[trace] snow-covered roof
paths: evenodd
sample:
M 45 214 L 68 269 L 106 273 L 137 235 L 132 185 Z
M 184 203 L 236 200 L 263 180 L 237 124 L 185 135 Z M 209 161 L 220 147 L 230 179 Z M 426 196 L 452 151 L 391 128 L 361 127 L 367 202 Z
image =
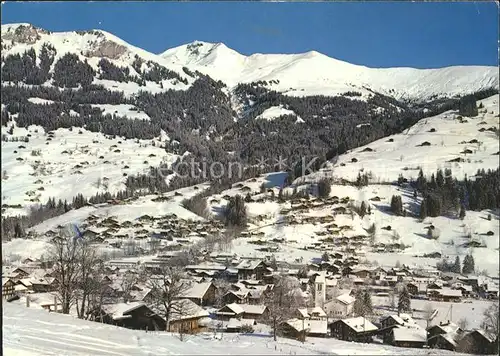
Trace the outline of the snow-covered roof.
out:
M 356 317 L 352 318 L 344 319 L 342 321 L 352 329 L 357 332 L 365 332 L 378 330 L 378 328 L 367 319 L 363 317 Z
M 401 327 L 397 327 L 393 329 L 393 334 L 395 342 L 396 341 L 409 341 L 426 342 L 427 335 L 425 330 L 418 328 Z
M 457 297 L 461 297 L 462 295 L 462 291 L 459 289 L 443 288 L 438 290 L 439 294 L 443 296 Z
M 348 305 L 352 303 L 354 303 L 355 299 L 354 297 L 349 295 L 350 294 L 344 294 L 337 296 L 336 299 L 337 300 L 342 303 Z
M 180 299 L 175 301 L 171 304 L 175 304 L 172 311 L 171 320 L 173 321 L 189 319 L 198 318 L 202 318 L 210 316 L 209 312 L 188 299 Z
M 254 270 L 258 265 L 262 263 L 262 261 L 260 260 L 244 260 L 240 262 L 235 268 L 239 270 L 241 269 Z
M 308 318 L 313 316 L 326 317 L 327 315 L 324 310 L 320 307 L 313 307 L 311 308 L 299 308 L 297 309 L 299 314 L 304 318 Z
M 241 304 L 232 303 L 225 306 L 226 307 L 233 311 L 236 315 L 238 315 L 242 313 L 255 314 L 263 314 L 267 307 L 265 305 L 261 305 Z
M 245 325 L 253 325 L 255 324 L 255 320 L 253 319 L 244 319 L 230 318 L 226 327 L 229 329 L 235 329 L 240 328 Z
M 327 320 L 304 320 L 296 318 L 287 321 L 286 324 L 293 328 L 298 332 L 301 332 L 305 330 L 309 333 L 316 334 L 327 334 Z
M 136 309 L 146 305 L 142 302 L 131 302 L 129 303 L 119 303 L 103 305 L 102 310 L 113 318 L 113 320 L 118 320 L 130 317 L 129 315 L 125 315 Z
M 193 283 L 188 287 L 190 288 L 183 293 L 182 292 L 182 297 L 185 298 L 199 298 L 201 299 L 205 295 L 212 284 L 212 282 L 203 282 L 201 283 Z
M 187 270 L 199 270 L 218 271 L 222 271 L 226 269 L 226 266 L 220 264 L 208 263 L 203 263 L 205 264 L 189 265 L 184 268 Z

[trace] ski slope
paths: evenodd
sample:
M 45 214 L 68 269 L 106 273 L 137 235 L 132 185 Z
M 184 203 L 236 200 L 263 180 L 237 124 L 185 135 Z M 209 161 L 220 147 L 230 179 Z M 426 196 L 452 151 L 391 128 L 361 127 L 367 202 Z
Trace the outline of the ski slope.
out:
M 26 307 L 17 304 L 3 303 L 2 307 L 3 319 L 3 356 L 57 355 L 76 356 L 100 355 L 107 356 L 121 355 L 127 356 L 206 355 L 260 355 L 264 354 L 289 355 L 315 355 L 319 354 L 342 355 L 391 355 L 395 354 L 408 355 L 460 355 L 443 350 L 397 348 L 385 345 L 351 343 L 329 338 L 323 339 L 309 337 L 304 344 L 294 340 L 279 338 L 275 343 L 270 336 L 227 334 L 215 336 L 211 333 L 184 336 L 184 342 L 179 339 L 178 335 L 164 332 L 148 332 L 128 329 L 77 319 L 72 316 L 53 313 Z

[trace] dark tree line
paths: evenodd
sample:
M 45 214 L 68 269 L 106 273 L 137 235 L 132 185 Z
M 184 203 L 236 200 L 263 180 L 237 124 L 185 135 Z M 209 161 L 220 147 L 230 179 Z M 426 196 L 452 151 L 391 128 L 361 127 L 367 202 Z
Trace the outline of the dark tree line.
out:
M 41 48 L 39 60 L 40 60 L 40 66 L 36 66 L 37 58 L 35 50 L 31 48 L 22 54 L 9 55 L 2 59 L 3 64 L 2 69 L 2 81 L 18 83 L 23 83 L 31 85 L 41 85 L 51 78 L 49 71 L 54 60 L 55 52 L 54 47 L 47 43 L 44 43 Z
M 499 169 L 485 171 L 484 169 L 478 170 L 473 179 L 466 178 L 460 181 L 452 177 L 452 171 L 446 168 L 445 171 L 439 170 L 428 179 L 424 175 L 421 170 L 414 186 L 421 192 L 424 197 L 420 209 L 420 216 L 422 219 L 428 216 L 434 217 L 451 212 L 455 213 L 459 212 L 460 218 L 464 218 L 466 210 L 472 210 L 477 211 L 487 209 L 495 209 L 500 207 L 500 174 Z
M 237 226 L 244 227 L 246 224 L 247 215 L 245 203 L 244 199 L 241 195 L 237 195 L 230 198 L 228 203 L 224 210 L 224 217 L 226 225 L 233 226 Z
M 55 85 L 64 88 L 75 88 L 79 86 L 85 87 L 91 85 L 96 74 L 92 67 L 88 64 L 86 59 L 82 62 L 76 54 L 68 53 L 63 56 L 55 63 L 54 70 L 53 81 Z

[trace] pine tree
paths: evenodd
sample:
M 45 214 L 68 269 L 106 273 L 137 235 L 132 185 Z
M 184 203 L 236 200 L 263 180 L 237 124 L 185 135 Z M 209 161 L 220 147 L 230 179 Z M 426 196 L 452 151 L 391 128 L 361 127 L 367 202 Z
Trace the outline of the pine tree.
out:
M 465 220 L 464 219 L 466 215 L 466 210 L 464 205 L 463 204 L 460 206 L 459 217 L 461 220 Z
M 359 212 L 360 217 L 363 218 L 366 214 L 366 205 L 364 201 L 361 204 Z
M 364 298 L 363 291 L 359 289 L 355 291 L 355 296 L 354 294 L 355 299 L 353 307 L 353 311 L 356 316 L 365 316 L 366 314 L 366 309 L 364 303 Z
M 331 188 L 331 182 L 326 178 L 324 178 L 320 180 L 317 185 L 318 191 L 318 196 L 323 198 L 327 198 L 330 194 Z
M 444 184 L 444 177 L 442 169 L 439 169 L 437 172 L 436 177 L 436 181 L 437 187 L 441 188 Z
M 472 255 L 467 255 L 464 257 L 463 264 L 462 273 L 465 274 L 470 274 L 474 273 L 475 269 L 475 264 L 474 259 Z
M 364 294 L 363 295 L 363 303 L 365 314 L 365 315 L 374 313 L 373 312 L 373 308 L 371 296 L 369 292 L 365 290 Z
M 417 189 L 421 191 L 424 191 L 427 183 L 424 175 L 422 169 L 420 169 L 419 174 L 417 180 Z
M 456 273 L 460 273 L 461 271 L 461 266 L 460 257 L 458 256 L 456 256 L 456 258 L 452 268 L 452 272 Z
M 423 199 L 421 203 L 420 209 L 420 213 L 419 215 L 420 219 L 424 220 L 427 216 L 427 204 L 426 199 Z
M 410 295 L 406 287 L 405 285 L 399 295 L 398 304 L 398 314 L 407 312 L 411 312 L 411 302 Z

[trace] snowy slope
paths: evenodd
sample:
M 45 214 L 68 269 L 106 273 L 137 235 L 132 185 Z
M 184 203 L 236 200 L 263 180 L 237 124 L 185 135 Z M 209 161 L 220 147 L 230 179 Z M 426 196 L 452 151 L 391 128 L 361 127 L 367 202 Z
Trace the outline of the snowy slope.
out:
M 3 303 L 2 309 L 3 319 L 3 356 L 59 355 L 63 354 L 68 356 L 99 355 L 145 356 L 150 355 L 192 355 L 196 354 L 257 355 L 269 354 L 284 355 L 309 355 L 320 354 L 343 355 L 391 355 L 395 354 L 406 355 L 460 355 L 443 350 L 397 348 L 385 345 L 351 343 L 334 339 L 308 338 L 304 344 L 294 340 L 280 338 L 275 343 L 270 336 L 227 334 L 214 338 L 212 334 L 186 335 L 184 341 L 180 341 L 178 335 L 164 332 L 148 332 L 128 329 L 77 319 L 71 316 L 47 312 L 12 303 Z
M 87 197 L 93 196 L 98 192 L 103 193 L 107 190 L 112 193 L 124 189 L 126 176 L 143 172 L 151 166 L 158 166 L 162 161 L 171 163 L 177 159 L 177 155 L 166 153 L 159 138 L 153 140 L 109 139 L 101 133 L 93 133 L 81 128 L 65 129 L 61 128 L 55 131 L 52 139 L 41 127 L 31 126 L 27 128 L 15 127 L 12 137 L 21 137 L 31 135 L 28 142 L 2 142 L 2 196 L 4 204 L 15 205 L 20 204 L 24 209 L 32 204 L 45 203 L 49 197 L 71 201 L 74 196 L 80 193 Z M 24 214 L 26 210 L 11 208 L 4 213 L 11 215 Z M 2 134 L 7 133 L 8 127 L 2 127 Z
M 364 146 L 354 149 L 339 157 L 336 164 L 327 164 L 325 168 L 319 172 L 298 179 L 296 183 L 300 182 L 317 180 L 321 175 L 326 174 L 335 178 L 341 178 L 354 181 L 360 171 L 373 172 L 372 182 L 389 182 L 396 181 L 400 173 L 409 180 L 418 178 L 419 166 L 429 176 L 438 169 L 450 168 L 455 176 L 461 180 L 466 173 L 470 178 L 475 175 L 478 169 L 496 169 L 498 165 L 498 155 L 494 155 L 499 151 L 498 137 L 488 129 L 499 126 L 499 95 L 495 95 L 489 98 L 477 102 L 478 107 L 481 103 L 485 107 L 479 110 L 479 116 L 471 118 L 467 117 L 461 122 L 458 118 L 458 113 L 453 111 L 445 112 L 439 115 L 422 120 L 401 134 L 392 135 L 378 140 Z M 457 158 L 462 158 L 465 162 L 447 162 Z M 370 126 L 361 126 L 359 130 L 369 130 Z M 467 149 L 474 153 L 468 154 L 461 153 Z M 420 146 L 425 142 L 429 142 L 431 146 Z
M 499 86 L 498 68 L 482 66 L 459 66 L 436 69 L 392 68 L 383 69 L 360 66 L 334 59 L 315 51 L 298 54 L 256 54 L 245 56 L 220 43 L 195 42 L 167 50 L 160 55 L 173 64 L 187 66 L 226 82 L 229 86 L 258 81 L 278 81 L 268 85 L 272 89 L 294 96 L 315 95 L 334 95 L 352 91 L 358 91 L 365 95 L 369 93 L 368 89 L 394 96 L 399 99 L 424 99 L 433 96 L 452 96 Z
M 274 106 L 267 109 L 261 114 L 256 117 L 256 119 L 272 120 L 278 117 L 286 115 L 292 115 L 297 117 L 296 122 L 298 123 L 302 123 L 305 121 L 297 115 L 294 111 L 287 109 L 280 105 L 281 106 Z

